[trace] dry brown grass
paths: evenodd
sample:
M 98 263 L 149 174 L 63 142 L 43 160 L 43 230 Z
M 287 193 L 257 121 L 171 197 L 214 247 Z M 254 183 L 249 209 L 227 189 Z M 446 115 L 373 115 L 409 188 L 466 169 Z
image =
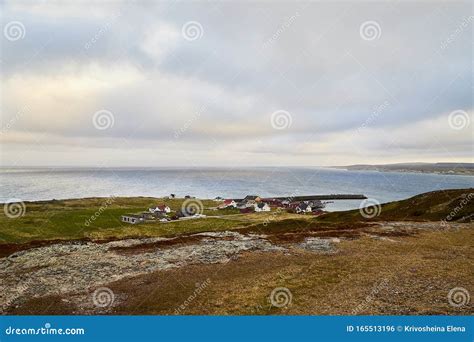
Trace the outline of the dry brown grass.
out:
M 197 283 L 201 284 L 208 279 L 210 284 L 185 307 L 181 314 L 265 315 L 270 314 L 322 315 L 357 314 L 393 314 L 397 315 L 426 314 L 474 314 L 473 303 L 461 308 L 455 308 L 449 305 L 447 298 L 448 291 L 455 287 L 464 287 L 472 294 L 474 290 L 473 251 L 474 232 L 470 227 L 456 231 L 423 232 L 413 236 L 391 237 L 395 242 L 374 239 L 366 237 L 354 240 L 345 240 L 340 243 L 336 254 L 323 255 L 293 250 L 289 253 L 247 253 L 236 260 L 223 265 L 195 265 L 173 270 L 158 272 L 109 284 L 120 304 L 110 313 L 117 314 L 175 314 L 175 310 L 194 294 Z M 58 296 L 32 300 L 12 312 L 20 314 L 59 314 L 78 313 L 75 308 L 67 305 Z M 291 305 L 284 308 L 273 307 L 268 300 L 271 290 L 277 287 L 286 287 L 291 291 L 293 298 Z

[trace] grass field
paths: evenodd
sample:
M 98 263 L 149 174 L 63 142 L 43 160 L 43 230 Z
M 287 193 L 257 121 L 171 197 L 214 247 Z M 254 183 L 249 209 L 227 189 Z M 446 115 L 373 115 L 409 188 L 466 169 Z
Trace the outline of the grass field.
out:
M 25 202 L 25 214 L 17 218 L 8 218 L 3 211 L 0 215 L 0 243 L 26 243 L 37 240 L 100 239 L 106 239 L 132 237 L 154 237 L 206 231 L 216 231 L 247 228 L 260 232 L 294 230 L 336 226 L 342 228 L 346 225 L 354 225 L 368 221 L 384 220 L 388 221 L 399 220 L 429 221 L 444 220 L 450 215 L 453 222 L 463 218 L 472 218 L 474 211 L 474 189 L 458 189 L 433 192 L 419 195 L 406 200 L 384 204 L 380 208 L 380 215 L 372 219 L 363 218 L 358 210 L 330 213 L 318 218 L 308 215 L 299 215 L 278 211 L 264 213 L 240 214 L 237 209 L 213 210 L 219 203 L 212 200 L 201 200 L 205 215 L 212 216 L 205 219 L 174 221 L 168 223 L 150 222 L 134 225 L 127 224 L 119 221 L 122 214 L 146 211 L 149 207 L 165 203 L 174 211 L 179 210 L 184 203 L 184 199 L 165 199 L 146 197 L 93 198 L 31 202 Z
M 456 221 L 465 218 L 471 218 L 474 213 L 474 188 L 468 189 L 458 189 L 437 191 L 421 194 L 405 200 L 392 202 L 381 205 L 380 210 L 380 214 L 371 220 L 378 221 L 382 220 L 389 221 L 399 220 L 430 221 L 446 220 L 450 214 L 450 221 Z M 346 222 L 361 221 L 361 216 L 359 210 L 351 210 L 353 211 L 337 212 L 328 214 L 321 218 L 322 221 Z
M 264 233 L 267 242 L 286 249 L 270 252 L 248 250 L 227 262 L 216 264 L 211 256 L 221 249 L 211 243 L 196 262 L 187 262 L 192 254 L 182 254 L 183 265 L 120 279 L 113 277 L 105 285 L 114 292 L 118 303 L 105 314 L 176 314 L 177 307 L 193 296 L 197 284 L 208 283 L 201 294 L 191 301 L 180 314 L 221 315 L 317 314 L 321 315 L 388 314 L 401 315 L 424 314 L 473 314 L 473 303 L 458 307 L 450 305 L 447 296 L 451 289 L 461 287 L 471 291 L 474 277 L 472 242 L 474 238 L 472 189 L 431 192 L 405 200 L 381 205 L 378 216 L 367 220 L 358 210 L 326 214 L 320 217 L 279 212 L 236 214 L 235 210 L 215 211 L 216 202 L 203 200 L 205 213 L 214 217 L 165 223 L 157 222 L 131 225 L 120 222 L 120 214 L 144 211 L 152 205 L 163 203 L 162 199 L 141 197 L 108 199 L 102 198 L 26 203 L 25 215 L 16 219 L 0 215 L 0 256 L 8 256 L 21 250 L 44 253 L 58 253 L 57 258 L 64 257 L 54 249 L 47 251 L 53 240 L 89 239 L 100 240 L 140 237 L 169 236 L 206 231 L 237 230 L 242 234 Z M 97 314 L 75 305 L 84 305 L 83 293 L 57 293 L 56 284 L 71 281 L 56 272 L 76 272 L 75 264 L 66 271 L 52 256 L 41 268 L 20 266 L 17 270 L 20 278 L 12 278 L 12 285 L 24 299 L 20 305 L 11 305 L 8 312 L 12 314 Z M 146 269 L 148 262 L 156 261 L 153 251 L 182 253 L 182 249 L 191 246 L 197 250 L 203 246 L 202 237 L 191 236 L 151 243 L 147 241 L 115 251 L 124 265 Z M 103 280 L 103 271 L 109 267 L 102 252 L 93 252 L 75 275 L 76 282 L 82 277 L 91 283 L 93 278 Z M 307 238 L 336 239 L 334 253 L 315 253 L 300 247 Z M 290 304 L 282 308 L 272 305 L 269 299 L 272 290 L 279 287 L 288 288 L 293 299 Z M 43 298 L 25 292 L 30 286 L 43 286 L 49 281 L 56 288 Z M 35 276 L 39 271 L 42 281 L 31 284 L 18 282 L 26 273 Z M 176 199 L 165 202 L 175 211 L 182 206 L 184 199 Z M 138 256 L 143 256 L 144 264 L 133 264 Z M 463 224 L 442 225 L 445 220 Z M 235 241 L 223 239 L 232 245 Z M 98 217 L 85 224 L 93 216 Z M 46 248 L 31 248 L 46 245 Z M 103 246 L 99 243 L 87 245 Z
M 307 253 L 292 256 L 259 254 L 251 255 L 225 267 L 218 265 L 195 266 L 170 273 L 162 272 L 115 283 L 111 287 L 118 293 L 128 293 L 127 300 L 115 310 L 119 314 L 173 314 L 176 304 L 184 302 L 193 290 L 194 284 L 209 279 L 210 284 L 200 296 L 186 308 L 185 314 L 228 315 L 268 315 L 291 314 L 295 315 L 310 314 L 328 315 L 375 314 L 409 315 L 418 314 L 468 314 L 473 312 L 472 305 L 459 308 L 451 307 L 445 298 L 449 289 L 461 285 L 469 288 L 469 282 L 474 276 L 472 265 L 474 254 L 465 241 L 473 241 L 473 230 L 463 230 L 459 232 L 444 232 L 424 233 L 414 237 L 405 238 L 397 243 L 373 240 L 367 238 L 342 242 L 338 255 L 317 256 Z M 292 303 L 283 309 L 271 305 L 268 299 L 272 289 L 285 286 L 292 292 Z M 132 295 L 139 287 L 140 294 Z
M 205 215 L 221 217 L 210 217 L 203 219 L 171 221 L 167 223 L 155 222 L 150 222 L 133 225 L 121 222 L 120 217 L 124 214 L 144 211 L 154 205 L 166 203 L 174 211 L 179 210 L 184 203 L 185 199 L 175 199 L 165 200 L 158 198 L 142 197 L 122 198 L 94 198 L 32 202 L 25 202 L 25 214 L 17 218 L 10 218 L 2 211 L 0 215 L 0 243 L 25 243 L 40 240 L 63 240 L 89 238 L 94 239 L 102 239 L 132 237 L 152 237 L 204 231 L 216 231 L 243 228 L 269 220 L 278 220 L 290 217 L 295 217 L 304 220 L 301 216 L 284 213 L 267 213 L 239 214 L 238 210 L 233 209 L 219 210 L 210 210 L 219 203 L 211 200 L 202 200 Z

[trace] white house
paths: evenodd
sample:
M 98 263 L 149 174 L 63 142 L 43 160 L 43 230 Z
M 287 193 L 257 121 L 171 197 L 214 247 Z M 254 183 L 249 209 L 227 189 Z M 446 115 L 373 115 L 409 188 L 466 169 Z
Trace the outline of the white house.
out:
M 154 208 L 149 208 L 149 211 L 152 213 L 169 213 L 171 212 L 171 208 L 169 206 L 165 205 L 159 205 Z
M 224 202 L 218 206 L 219 209 L 232 208 L 236 208 L 237 206 L 237 202 L 236 204 L 235 200 L 229 199 L 228 200 L 224 200 Z
M 302 213 L 310 213 L 312 212 L 312 208 L 309 204 L 305 203 L 301 203 L 295 208 L 295 212 L 299 214 Z
M 266 203 L 262 202 L 254 204 L 255 212 L 266 212 L 271 211 L 271 210 L 270 206 Z

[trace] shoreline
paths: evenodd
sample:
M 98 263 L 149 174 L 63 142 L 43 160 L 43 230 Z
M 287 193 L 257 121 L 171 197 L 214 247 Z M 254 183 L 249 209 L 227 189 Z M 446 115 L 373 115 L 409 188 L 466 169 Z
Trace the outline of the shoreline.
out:
M 351 165 L 347 166 L 331 166 L 326 168 L 336 170 L 343 170 L 353 172 L 361 171 L 370 172 L 397 173 L 405 173 L 416 174 L 431 175 L 462 176 L 466 176 L 470 177 L 474 176 L 474 168 L 462 168 L 461 167 L 462 171 L 457 171 L 452 169 L 446 170 L 420 169 L 415 166 L 413 168 L 400 166 L 399 168 L 395 166 L 385 165 Z

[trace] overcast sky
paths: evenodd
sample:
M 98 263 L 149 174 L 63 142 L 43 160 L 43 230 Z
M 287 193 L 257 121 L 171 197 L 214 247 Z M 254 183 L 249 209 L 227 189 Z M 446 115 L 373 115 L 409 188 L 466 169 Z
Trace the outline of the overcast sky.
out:
M 5 166 L 51 165 L 90 166 L 156 166 L 335 165 L 424 161 L 473 161 L 473 12 L 471 2 L 325 2 L 248 2 L 68 1 L 38 1 L 1 1 L 1 164 Z

